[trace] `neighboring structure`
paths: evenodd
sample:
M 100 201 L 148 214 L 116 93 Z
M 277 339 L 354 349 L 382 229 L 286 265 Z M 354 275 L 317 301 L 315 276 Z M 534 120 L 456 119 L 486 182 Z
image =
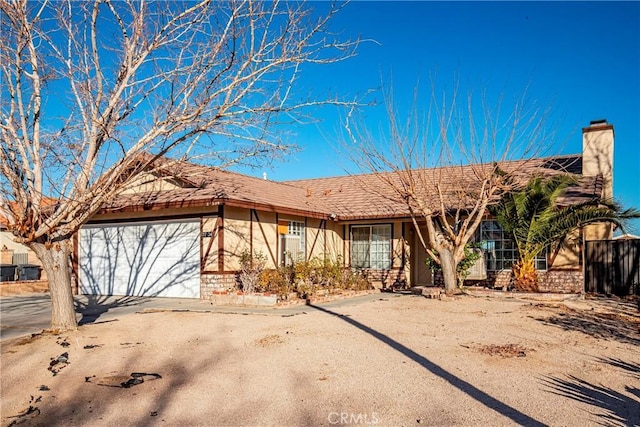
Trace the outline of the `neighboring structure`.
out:
M 10 281 L 35 280 L 34 271 L 38 280 L 46 280 L 46 275 L 41 267 L 42 265 L 36 254 L 25 245 L 15 242 L 12 233 L 7 230 L 7 226 L 6 219 L 0 216 L 0 263 L 3 267 L 3 270 L 11 273 L 6 275 L 3 271 L 1 281 L 6 282 Z M 28 271 L 22 266 L 28 266 L 29 274 L 25 274 Z M 13 265 L 11 269 L 6 268 Z
M 267 268 L 273 268 L 292 259 L 310 259 L 314 257 L 342 258 L 345 267 L 368 269 L 377 287 L 388 287 L 395 284 L 418 285 L 434 284 L 434 278 L 425 263 L 426 254 L 420 245 L 406 206 L 388 201 L 381 192 L 369 190 L 380 186 L 373 175 L 345 176 L 286 182 L 280 183 L 184 162 L 165 161 L 107 205 L 80 230 L 77 241 L 79 292 L 88 294 L 149 295 L 176 297 L 208 298 L 214 290 L 225 290 L 235 286 L 240 254 L 244 251 L 261 252 L 268 257 Z M 583 199 L 612 194 L 613 126 L 599 120 L 583 130 L 584 154 L 508 162 L 503 167 L 521 167 L 527 177 L 537 174 L 549 175 L 564 172 L 580 175 L 579 184 L 567 191 L 564 203 L 569 204 Z M 537 265 L 547 286 L 544 290 L 579 292 L 584 289 L 579 245 L 567 241 L 559 249 L 540 258 Z M 481 239 L 487 243 L 487 281 L 501 287 L 515 257 L 514 249 L 495 222 L 488 218 L 479 231 Z M 583 235 L 588 238 L 610 237 L 611 227 L 592 226 Z M 423 173 L 453 174 L 464 179 L 466 167 L 427 169 Z

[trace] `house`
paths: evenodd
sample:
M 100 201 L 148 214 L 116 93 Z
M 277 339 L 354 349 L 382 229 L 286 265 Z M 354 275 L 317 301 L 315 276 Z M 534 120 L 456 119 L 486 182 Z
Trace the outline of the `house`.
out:
M 380 186 L 373 175 L 343 176 L 284 182 L 276 182 L 185 162 L 162 160 L 102 209 L 77 233 L 77 273 L 79 292 L 85 294 L 138 295 L 197 298 L 208 298 L 215 291 L 235 287 L 240 255 L 243 251 L 260 252 L 267 256 L 267 268 L 275 268 L 290 258 L 305 259 L 319 257 L 342 258 L 345 267 L 366 269 L 377 287 L 388 287 L 395 284 L 428 285 L 438 282 L 425 265 L 426 254 L 420 245 L 406 205 L 388 200 L 383 191 L 370 191 Z M 580 177 L 577 185 L 565 194 L 564 203 L 569 204 L 587 198 L 612 195 L 614 128 L 605 121 L 596 121 L 583 130 L 583 154 L 507 162 L 500 167 L 508 168 L 521 167 L 525 178 L 538 174 L 573 173 Z M 566 242 L 557 250 L 543 255 L 537 263 L 546 284 L 541 290 L 580 292 L 584 289 L 580 246 L 573 242 Z M 495 222 L 488 218 L 479 229 L 480 239 L 491 243 L 486 262 L 487 277 L 481 279 L 499 286 L 508 277 L 510 264 L 515 258 L 514 250 Z M 474 183 L 468 166 L 429 169 L 422 172 Z M 611 227 L 604 225 L 589 227 L 581 232 L 584 239 L 611 238 Z

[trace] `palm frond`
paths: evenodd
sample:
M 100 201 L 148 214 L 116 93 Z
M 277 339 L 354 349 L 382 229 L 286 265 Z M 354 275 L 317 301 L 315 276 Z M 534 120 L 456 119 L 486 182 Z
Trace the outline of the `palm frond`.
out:
M 640 211 L 633 209 L 622 210 L 621 206 L 610 200 L 601 200 L 596 198 L 566 207 L 558 207 L 557 201 L 571 185 L 576 184 L 576 179 L 569 175 L 557 175 L 545 179 L 538 177 L 532 178 L 524 189 L 506 194 L 501 199 L 499 203 L 492 207 L 491 212 L 506 233 L 512 237 L 517 247 L 521 260 L 529 260 L 534 258 L 548 246 L 561 240 L 578 228 L 591 224 L 601 222 L 612 223 L 624 229 L 627 220 L 634 218 L 640 218 Z

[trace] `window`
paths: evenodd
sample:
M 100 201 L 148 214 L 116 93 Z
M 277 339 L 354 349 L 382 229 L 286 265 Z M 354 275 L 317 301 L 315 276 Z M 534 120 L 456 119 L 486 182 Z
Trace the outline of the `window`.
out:
M 383 270 L 391 268 L 391 225 L 375 225 L 371 226 L 351 226 L 351 266 L 355 268 L 362 268 Z
M 514 263 L 518 260 L 518 252 L 515 243 L 504 232 L 496 220 L 488 220 L 482 222 L 480 228 L 480 235 L 479 239 L 486 256 L 486 265 L 488 271 L 496 271 L 510 269 Z M 537 256 L 535 260 L 535 265 L 537 270 L 547 270 L 547 249 Z
M 294 221 L 284 221 L 283 225 L 287 234 L 281 234 L 281 263 L 286 265 L 305 260 L 306 253 L 305 248 L 305 226 L 304 222 Z

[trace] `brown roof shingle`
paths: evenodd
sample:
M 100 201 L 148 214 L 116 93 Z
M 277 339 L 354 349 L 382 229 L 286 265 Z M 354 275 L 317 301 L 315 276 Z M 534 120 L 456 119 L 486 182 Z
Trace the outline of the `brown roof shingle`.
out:
M 383 184 L 378 176 L 371 174 L 353 175 L 280 182 L 275 182 L 187 162 L 171 162 L 153 165 L 161 171 L 160 175 L 181 178 L 187 187 L 176 190 L 120 195 L 104 207 L 103 212 L 156 209 L 174 207 L 227 205 L 281 212 L 305 216 L 326 218 L 333 214 L 342 220 L 372 218 L 408 217 L 409 213 L 405 204 L 398 201 L 392 190 Z M 495 167 L 489 163 L 481 165 L 451 166 L 414 171 L 417 181 L 427 196 L 425 200 L 432 204 L 439 202 L 433 183 L 439 182 L 445 195 L 445 207 L 450 208 L 464 205 L 464 199 L 470 197 L 469 192 L 459 190 L 476 188 L 479 181 L 478 175 Z M 505 162 L 499 165 L 502 170 L 513 172 L 518 181 L 525 184 L 531 176 L 547 176 L 560 173 L 580 174 L 582 167 L 582 156 L 572 155 Z M 571 204 L 601 195 L 602 188 L 602 177 L 579 177 L 578 184 L 567 191 L 561 204 Z M 386 178 L 398 180 L 393 174 L 389 173 Z
M 354 219 L 396 217 L 405 217 L 409 215 L 408 207 L 399 201 L 397 195 L 375 174 L 363 174 L 334 177 L 291 181 L 286 182 L 308 190 L 317 198 L 323 199 L 340 219 Z M 426 195 L 425 202 L 436 208 L 439 201 L 435 184 L 440 184 L 444 196 L 446 208 L 472 206 L 465 199 L 472 197 L 473 191 L 467 191 L 478 187 L 481 175 L 493 169 L 495 165 L 487 163 L 482 165 L 469 165 L 434 168 L 412 171 L 417 186 L 422 186 Z M 521 184 L 525 184 L 532 176 L 548 176 L 560 173 L 580 174 L 582 167 L 582 156 L 572 155 L 504 162 L 500 164 L 500 168 L 514 174 L 514 178 Z M 561 200 L 561 204 L 570 204 L 600 196 L 602 189 L 602 179 L 598 177 L 579 177 L 577 185 L 571 188 Z M 397 186 L 400 181 L 393 173 L 386 173 L 382 178 L 393 180 Z
M 104 206 L 102 212 L 109 212 L 195 206 L 213 206 L 222 204 L 267 210 L 289 211 L 294 214 L 325 217 L 330 209 L 324 205 L 324 201 L 306 196 L 306 190 L 289 184 L 270 181 L 219 169 L 186 162 L 170 162 L 167 167 L 157 166 L 164 176 L 173 176 L 189 184 L 186 188 L 145 193 L 126 194 L 120 195 Z

